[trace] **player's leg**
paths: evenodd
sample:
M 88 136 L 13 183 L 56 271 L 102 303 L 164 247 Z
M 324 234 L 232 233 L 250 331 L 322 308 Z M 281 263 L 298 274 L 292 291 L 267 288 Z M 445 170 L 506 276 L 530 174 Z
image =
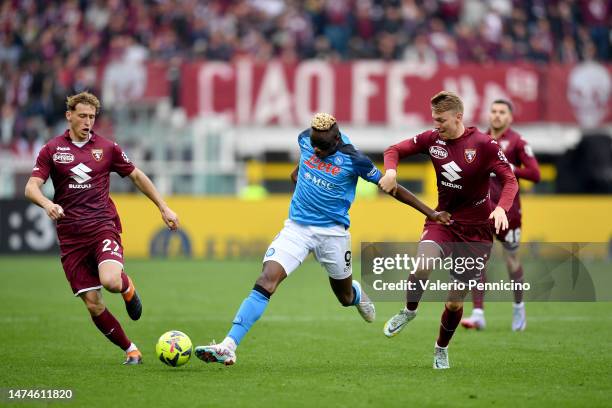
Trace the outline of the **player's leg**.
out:
M 316 241 L 316 245 L 313 252 L 316 259 L 326 270 L 328 274 L 331 288 L 339 302 L 346 307 L 355 306 L 363 319 L 367 322 L 372 322 L 375 318 L 375 307 L 357 280 L 353 280 L 352 273 L 352 261 L 351 240 L 350 233 L 342 226 L 323 228 L 317 227 L 311 228 Z
M 110 341 L 126 352 L 126 359 L 124 364 L 131 365 L 140 364 L 142 361 L 142 355 L 134 344 L 129 340 L 122 327 L 115 317 L 110 313 L 106 307 L 99 289 L 95 290 L 89 290 L 78 294 L 83 301 L 91 316 L 92 320 L 101 333 Z
M 237 312 L 232 322 L 232 326 L 223 341 L 217 344 L 210 344 L 206 346 L 197 346 L 195 349 L 195 355 L 202 360 L 206 362 L 216 362 L 228 365 L 233 365 L 236 361 L 236 349 L 253 325 L 263 314 L 269 302 L 270 298 L 280 283 L 285 279 L 287 275 L 282 265 L 275 261 L 265 261 L 261 274 L 247 298 L 244 299 Z
M 256 281 L 254 286 L 249 295 L 242 303 L 232 323 L 232 327 L 225 338 L 234 344 L 234 350 L 240 343 L 252 326 L 261 316 L 264 312 L 272 295 L 280 284 L 287 276 L 285 270 L 281 264 L 276 261 L 271 260 L 264 262 L 261 274 Z
M 418 307 L 421 298 L 424 291 L 423 286 L 428 279 L 435 265 L 435 260 L 441 258 L 443 255 L 443 251 L 441 246 L 438 242 L 430 240 L 424 240 L 419 243 L 417 254 L 417 258 L 425 259 L 409 277 L 409 289 L 406 294 L 406 309 L 412 311 L 416 311 Z
M 91 316 L 93 322 L 100 331 L 112 342 L 127 352 L 137 351 L 136 346 L 131 343 L 125 334 L 121 326 L 115 318 L 106 308 L 100 290 L 103 286 L 100 281 L 95 259 L 92 255 L 90 242 L 80 242 L 72 244 L 60 243 L 62 255 L 61 260 L 65 273 L 74 294 L 82 299 Z M 140 363 L 140 359 L 127 359 L 126 364 L 135 364 Z
M 419 244 L 416 256 L 417 259 L 424 259 L 419 264 L 414 273 L 411 273 L 408 279 L 408 289 L 406 293 L 406 306 L 400 312 L 389 319 L 384 325 L 383 332 L 387 337 L 392 337 L 396 335 L 405 327 L 407 323 L 414 319 L 416 315 L 419 303 L 424 291 L 424 286 L 436 263 L 436 259 L 440 259 L 443 255 L 442 247 L 436 242 L 432 240 L 422 240 Z
M 456 285 L 453 289 L 449 291 L 445 308 L 442 314 L 438 337 L 434 349 L 434 357 L 433 368 L 438 369 L 446 369 L 450 367 L 448 356 L 448 345 L 460 322 L 463 312 L 463 305 L 465 297 L 469 291 L 469 282 L 482 282 L 482 277 L 486 272 L 486 267 L 493 246 L 491 230 L 489 225 L 463 226 L 456 235 L 457 242 L 452 246 L 452 253 L 454 269 L 450 272 Z M 462 283 L 463 287 L 458 286 Z
M 484 310 L 484 290 L 475 286 L 471 291 L 473 303 L 473 307 L 472 311 L 471 316 L 461 320 L 460 324 L 465 328 L 468 329 L 484 330 L 486 326 L 486 322 Z M 484 284 L 486 281 L 486 273 L 483 273 L 480 282 Z
M 484 301 L 485 293 L 483 289 L 477 287 L 473 287 L 472 292 L 473 308 L 471 316 L 461 320 L 461 325 L 467 329 L 483 330 L 486 326 L 486 322 L 484 310 Z M 506 231 L 501 231 L 495 235 L 496 240 L 500 242 L 505 249 L 508 245 L 512 246 L 514 242 L 514 235 L 513 230 L 504 230 Z M 483 285 L 486 281 L 486 273 L 482 273 L 481 282 Z M 512 220 L 510 222 L 512 226 Z
M 523 283 L 523 270 L 518 253 L 518 246 L 513 249 L 508 249 L 504 246 L 504 256 L 510 280 L 516 283 Z M 522 288 L 514 288 L 513 318 L 512 323 L 512 331 L 523 331 L 526 327 L 526 316 L 525 305 L 523 301 L 523 293 Z
M 361 316 L 366 322 L 370 323 L 375 320 L 376 313 L 374 304 L 367 295 L 358 281 L 353 279 L 352 275 L 343 279 L 336 279 L 329 277 L 331 287 L 334 293 L 341 304 L 346 307 L 355 306 Z
M 453 290 L 449 291 L 447 301 L 441 317 L 441 321 L 439 329 L 439 334 L 434 349 L 434 355 L 433 368 L 438 369 L 445 369 L 450 367 L 448 356 L 448 345 L 453 335 L 461 320 L 463 312 L 463 301 L 469 290 L 465 289 L 463 290 Z
M 376 316 L 374 304 L 367 295 L 358 281 L 353 279 L 352 275 L 342 279 L 337 279 L 330 276 L 329 279 L 331 288 L 341 305 L 346 307 L 355 306 L 361 316 L 366 322 L 370 323 L 374 321 Z
M 361 296 L 355 290 L 353 283 L 352 275 L 348 277 L 343 279 L 334 279 L 329 276 L 330 285 L 334 294 L 342 306 L 346 307 L 355 305 L 355 301 Z
M 509 229 L 500 233 L 497 237 L 502 243 L 504 251 L 504 258 L 508 271 L 509 279 L 517 283 L 523 283 L 523 269 L 519 257 L 518 252 L 520 244 L 521 232 L 521 225 L 522 221 L 519 215 L 509 219 Z M 512 326 L 512 331 L 523 331 L 526 327 L 526 317 L 525 306 L 523 302 L 523 292 L 521 287 L 514 289 L 513 317 Z
M 204 346 L 196 346 L 195 351 L 196 356 L 206 362 L 216 362 L 231 365 L 236 362 L 236 349 L 253 325 L 263 314 L 269 302 L 270 298 L 282 281 L 301 264 L 308 254 L 309 250 L 306 245 L 310 238 L 304 234 L 305 228 L 291 222 L 286 222 L 285 227 L 272 243 L 266 252 L 261 273 L 249 295 L 244 300 L 238 310 L 232 322 L 232 326 L 225 338 L 221 343 Z
M 445 369 L 450 368 L 450 365 L 448 355 L 448 345 L 461 319 L 463 308 L 463 303 L 455 301 L 447 301 L 445 304 L 445 308 L 441 317 L 441 322 L 439 330 L 439 335 L 434 348 L 434 352 L 433 369 Z
M 95 243 L 95 254 L 98 265 L 98 272 L 100 280 L 105 289 L 113 293 L 121 293 L 125 302 L 127 313 L 132 320 L 137 320 L 141 317 L 142 311 L 142 303 L 140 298 L 130 277 L 124 272 L 123 257 L 123 249 L 119 234 L 113 231 L 104 231 L 97 236 Z
M 123 265 L 115 261 L 107 260 L 101 262 L 98 266 L 98 271 L 102 285 L 110 292 L 115 293 L 121 293 L 125 303 L 127 312 L 129 316 L 132 320 L 137 320 L 141 317 L 142 311 L 142 303 L 131 279 L 127 276 L 123 270 Z

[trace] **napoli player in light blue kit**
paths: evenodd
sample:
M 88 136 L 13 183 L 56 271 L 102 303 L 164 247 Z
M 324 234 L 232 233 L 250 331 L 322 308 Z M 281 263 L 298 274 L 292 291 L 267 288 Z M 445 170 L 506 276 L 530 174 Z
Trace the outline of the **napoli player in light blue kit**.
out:
M 231 365 L 236 362 L 236 349 L 253 324 L 261 317 L 278 285 L 302 263 L 309 253 L 313 252 L 316 259 L 328 272 L 331 288 L 339 301 L 344 307 L 354 306 L 365 321 L 372 322 L 375 318 L 375 307 L 357 281 L 352 279 L 351 242 L 349 230 L 350 222 L 348 211 L 354 199 L 358 176 L 376 185 L 382 175 L 369 158 L 358 151 L 346 136 L 341 133 L 334 117 L 325 113 L 318 113 L 312 119 L 311 128 L 302 132 L 298 137 L 301 154 L 299 164 L 290 176 L 296 186 L 290 206 L 289 217 L 285 222 L 284 227 L 268 248 L 263 259 L 263 269 L 251 292 L 241 305 L 223 342 L 194 348 L 196 356 L 206 362 L 215 362 Z M 399 186 L 392 194 L 397 200 L 418 210 L 434 221 L 447 225 L 451 222 L 449 213 L 437 212 L 428 207 L 407 190 Z

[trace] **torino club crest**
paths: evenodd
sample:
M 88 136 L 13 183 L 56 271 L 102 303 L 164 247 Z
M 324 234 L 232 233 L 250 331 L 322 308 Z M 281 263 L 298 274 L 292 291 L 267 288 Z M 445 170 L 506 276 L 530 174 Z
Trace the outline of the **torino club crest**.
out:
M 91 151 L 92 155 L 97 162 L 101 161 L 103 156 L 103 149 L 92 149 Z
M 465 149 L 464 152 L 465 158 L 468 163 L 472 163 L 474 160 L 476 156 L 476 149 Z

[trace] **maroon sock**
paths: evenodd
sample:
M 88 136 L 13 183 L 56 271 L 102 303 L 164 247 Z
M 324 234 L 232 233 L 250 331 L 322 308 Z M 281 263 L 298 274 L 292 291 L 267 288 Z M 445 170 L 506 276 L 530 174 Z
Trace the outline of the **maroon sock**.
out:
M 414 290 L 407 290 L 407 301 L 406 303 L 407 309 L 413 311 L 417 309 L 420 300 L 424 291 L 421 283 L 426 281 L 426 279 L 421 279 L 417 278 L 415 274 L 410 274 L 408 281 L 410 286 L 411 284 L 413 288 L 414 286 Z
M 475 286 L 472 290 L 473 308 L 484 309 L 484 290 L 481 290 L 476 287 Z M 480 283 L 481 283 L 485 284 L 486 280 L 484 273 L 481 277 Z
M 127 275 L 122 271 L 121 274 L 121 279 L 122 283 L 120 292 L 123 293 L 129 288 L 129 280 Z
M 113 343 L 118 346 L 123 350 L 127 350 L 131 343 L 122 328 L 120 324 L 112 314 L 106 308 L 99 316 L 92 316 L 92 319 L 97 328 Z
M 439 331 L 439 336 L 437 340 L 437 345 L 441 347 L 447 347 L 461 319 L 463 312 L 463 307 L 455 311 L 449 310 L 445 304 L 445 309 L 441 317 L 441 323 Z
M 511 281 L 512 279 L 516 283 L 523 283 L 523 270 L 522 266 L 518 266 L 520 267 L 513 273 L 509 273 Z M 523 292 L 521 288 L 519 288 L 514 290 L 514 300 L 517 304 L 522 302 L 523 298 Z

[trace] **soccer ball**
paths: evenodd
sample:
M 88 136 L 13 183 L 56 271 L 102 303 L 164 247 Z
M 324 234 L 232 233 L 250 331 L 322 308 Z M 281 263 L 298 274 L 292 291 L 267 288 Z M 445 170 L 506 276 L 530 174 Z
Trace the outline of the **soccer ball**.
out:
M 174 367 L 182 366 L 188 362 L 192 353 L 192 343 L 189 337 L 181 331 L 173 330 L 165 333 L 160 337 L 156 345 L 156 354 L 160 361 L 167 365 Z

